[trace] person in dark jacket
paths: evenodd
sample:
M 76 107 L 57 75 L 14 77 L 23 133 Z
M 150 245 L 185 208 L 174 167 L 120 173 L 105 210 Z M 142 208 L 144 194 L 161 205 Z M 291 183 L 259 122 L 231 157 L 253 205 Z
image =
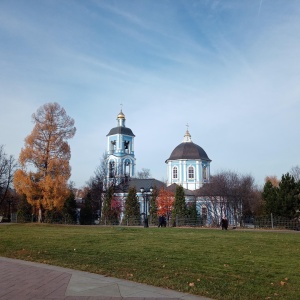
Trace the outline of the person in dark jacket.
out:
M 226 217 L 222 218 L 221 222 L 222 230 L 227 230 L 228 228 L 228 221 Z
M 166 220 L 165 216 L 159 216 L 159 223 L 158 227 L 166 227 Z

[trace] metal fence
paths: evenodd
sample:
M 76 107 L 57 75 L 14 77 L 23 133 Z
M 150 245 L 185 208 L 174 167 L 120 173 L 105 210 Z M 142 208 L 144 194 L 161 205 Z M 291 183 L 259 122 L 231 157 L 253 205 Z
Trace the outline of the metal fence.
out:
M 253 218 L 250 222 L 246 223 L 246 222 L 242 223 L 242 226 L 247 228 L 268 229 L 279 229 L 296 230 L 300 230 L 300 220 L 298 219 L 288 219 L 286 218 L 270 215 L 268 216 L 261 216 Z
M 300 219 L 295 219 L 291 220 L 286 218 L 273 216 L 272 214 L 267 216 L 249 217 L 244 217 L 239 224 L 229 224 L 229 229 L 236 228 L 263 229 L 296 230 L 300 230 Z M 154 217 L 154 218 L 149 217 L 147 221 L 147 226 L 143 217 L 139 218 L 133 218 L 118 220 L 120 219 L 110 220 L 103 219 L 97 220 L 90 220 L 89 225 L 115 226 L 134 226 L 158 227 L 159 223 L 158 218 Z M 166 220 L 165 227 L 199 227 L 216 228 L 220 227 L 220 223 L 208 224 L 206 219 L 200 217 L 196 218 L 178 218 Z M 37 218 L 33 215 L 19 215 L 16 213 L 11 214 L 11 222 L 16 223 L 32 223 L 37 222 Z M 45 218 L 42 223 L 61 224 L 67 224 L 71 225 L 80 224 L 79 219 L 75 222 L 66 216 L 63 216 L 59 218 Z

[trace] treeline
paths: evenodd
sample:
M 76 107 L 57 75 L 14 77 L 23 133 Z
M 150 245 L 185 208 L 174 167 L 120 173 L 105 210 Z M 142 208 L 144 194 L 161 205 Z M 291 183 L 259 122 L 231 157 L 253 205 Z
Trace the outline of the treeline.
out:
M 300 214 L 300 167 L 298 166 L 292 168 L 290 172 L 282 175 L 280 182 L 276 177 L 267 177 L 262 193 L 262 197 L 264 201 L 265 205 L 265 212 L 269 214 L 286 218 L 291 219 L 299 218 Z

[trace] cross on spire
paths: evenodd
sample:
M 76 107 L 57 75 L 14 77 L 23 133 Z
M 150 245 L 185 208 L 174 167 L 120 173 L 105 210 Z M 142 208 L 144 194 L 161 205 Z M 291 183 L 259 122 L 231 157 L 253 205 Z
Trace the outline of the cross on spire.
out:
M 189 129 L 189 125 L 187 122 L 186 127 L 187 127 L 186 132 L 184 136 L 184 138 L 183 142 L 192 142 L 190 133 L 189 132 L 188 127 Z

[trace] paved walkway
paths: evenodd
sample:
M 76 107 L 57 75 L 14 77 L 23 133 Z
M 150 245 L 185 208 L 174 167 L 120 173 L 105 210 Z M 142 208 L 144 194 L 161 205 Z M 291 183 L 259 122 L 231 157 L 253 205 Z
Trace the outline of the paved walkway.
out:
M 184 300 L 210 300 L 207 298 L 195 296 L 170 290 L 133 282 L 80 271 L 42 264 L 0 257 L 0 300 L 40 300 L 44 299 L 51 300 L 60 300 L 64 299 L 69 300 L 119 300 L 123 299 L 127 300 L 158 299 L 175 300 L 179 299 Z

